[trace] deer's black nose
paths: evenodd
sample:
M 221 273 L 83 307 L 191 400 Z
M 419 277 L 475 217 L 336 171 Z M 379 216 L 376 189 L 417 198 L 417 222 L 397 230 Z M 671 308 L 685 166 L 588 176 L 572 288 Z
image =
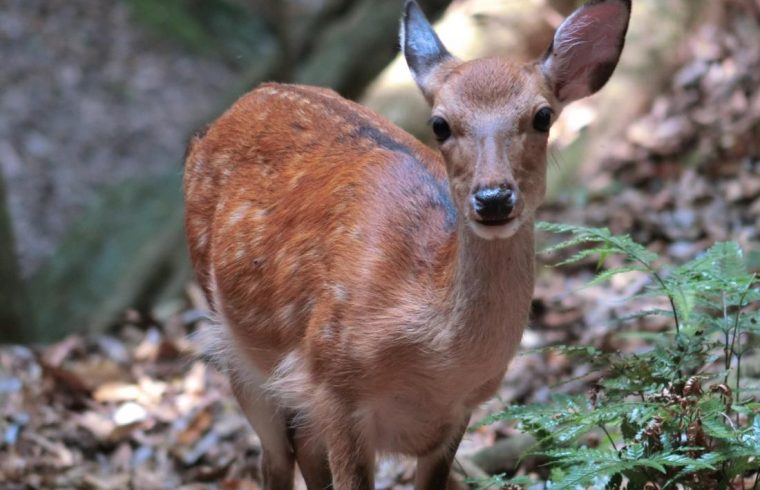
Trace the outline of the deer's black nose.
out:
M 492 187 L 482 188 L 473 193 L 471 201 L 475 214 L 481 223 L 487 225 L 498 225 L 503 224 L 508 221 L 517 201 L 516 193 L 509 187 L 500 186 Z

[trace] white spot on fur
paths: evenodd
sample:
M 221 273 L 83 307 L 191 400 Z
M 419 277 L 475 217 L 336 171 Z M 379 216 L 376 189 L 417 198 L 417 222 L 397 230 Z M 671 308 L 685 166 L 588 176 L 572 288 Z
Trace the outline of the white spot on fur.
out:
M 324 340 L 330 342 L 335 339 L 337 333 L 335 323 L 329 322 L 322 326 L 320 332 Z
M 296 187 L 302 178 L 305 176 L 306 172 L 304 170 L 300 170 L 302 171 L 297 172 L 291 179 L 290 183 L 291 187 Z
M 231 213 L 227 223 L 228 227 L 233 227 L 239 223 L 249 212 L 249 211 L 252 206 L 251 201 L 247 201 L 240 205 Z
M 209 174 L 205 174 L 201 180 L 201 184 L 203 187 L 207 189 L 212 187 L 213 185 L 213 177 Z
M 250 244 L 252 249 L 256 249 L 261 245 L 264 240 L 264 226 L 257 226 L 253 228 L 253 233 Z
M 280 248 L 277 252 L 275 256 L 275 262 L 278 266 L 282 266 L 283 265 L 288 261 L 289 257 L 289 251 L 285 248 Z
M 321 261 L 322 259 L 321 255 L 317 251 L 312 248 L 310 248 L 301 253 L 301 259 L 305 261 L 308 264 Z
M 302 304 L 301 311 L 302 315 L 306 316 L 310 315 L 311 311 L 313 310 L 314 306 L 316 303 L 316 301 L 314 297 L 310 297 Z
M 333 283 L 332 288 L 333 294 L 336 302 L 342 303 L 348 299 L 348 292 L 344 285 L 337 283 Z
M 192 223 L 192 227 L 197 233 L 195 245 L 199 249 L 205 248 L 208 243 L 208 227 L 205 219 L 199 218 L 195 218 Z
M 350 235 L 353 239 L 357 241 L 361 241 L 362 239 L 362 231 L 361 226 L 356 225 L 352 230 Z
M 291 325 L 295 323 L 296 319 L 296 307 L 295 303 L 289 303 L 284 307 L 280 310 L 278 316 L 281 322 L 287 325 Z
M 225 167 L 222 171 L 222 181 L 225 182 L 230 178 L 234 170 L 230 167 Z
M 198 234 L 196 238 L 196 248 L 201 249 L 205 248 L 208 242 L 208 235 L 206 231 L 205 230 L 201 230 Z
M 229 168 L 232 156 L 231 154 L 227 153 L 220 153 L 214 156 L 214 167 L 219 168 Z
M 206 160 L 199 155 L 197 155 L 194 159 L 193 163 L 192 164 L 192 168 L 193 172 L 197 173 L 201 173 L 203 169 Z

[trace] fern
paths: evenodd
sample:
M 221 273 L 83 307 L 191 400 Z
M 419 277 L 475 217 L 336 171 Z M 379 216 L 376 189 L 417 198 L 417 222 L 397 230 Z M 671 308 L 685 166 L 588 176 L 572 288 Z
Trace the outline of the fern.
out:
M 733 242 L 715 244 L 696 259 L 676 267 L 661 266 L 659 257 L 626 235 L 618 237 L 605 228 L 539 223 L 537 229 L 567 236 L 543 252 L 569 255 L 558 266 L 596 260 L 597 273 L 590 285 L 601 284 L 618 275 L 633 272 L 647 274 L 652 280 L 646 291 L 635 298 L 640 301 L 667 299 L 671 309 L 654 308 L 654 300 L 637 312 L 617 320 L 620 324 L 655 315 L 671 320 L 673 329 L 649 336 L 650 349 L 636 353 L 603 352 L 588 346 L 556 346 L 548 349 L 591 366 L 592 372 L 602 376 L 590 394 L 581 396 L 555 396 L 550 404 L 508 407 L 482 421 L 481 425 L 505 420 L 515 421 L 518 428 L 533 435 L 538 442 L 533 452 L 549 458 L 547 488 L 562 489 L 727 488 L 746 476 L 760 474 L 760 404 L 743 396 L 750 388 L 743 383 L 741 360 L 753 348 L 760 333 L 760 294 L 757 277 L 747 272 L 741 248 Z M 499 474 L 477 488 L 525 488 L 532 483 L 523 477 L 511 479 Z M 603 268 L 611 256 L 617 256 L 614 268 Z

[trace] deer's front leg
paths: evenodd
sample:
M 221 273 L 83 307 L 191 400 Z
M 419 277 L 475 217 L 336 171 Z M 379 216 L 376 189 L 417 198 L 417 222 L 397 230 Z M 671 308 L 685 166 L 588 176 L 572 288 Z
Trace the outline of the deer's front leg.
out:
M 326 447 L 319 434 L 308 424 L 304 426 L 294 427 L 292 438 L 296 461 L 304 479 L 308 489 L 325 490 L 332 488 L 332 476 L 330 472 Z
M 439 448 L 427 455 L 418 458 L 415 485 L 415 490 L 453 490 L 457 487 L 450 483 L 450 470 L 459 445 L 469 422 L 470 415 L 468 412 L 459 425 L 452 428 L 451 432 L 445 443 Z
M 332 473 L 334 490 L 374 490 L 374 454 L 364 446 L 358 431 L 348 425 L 340 428 L 334 427 L 326 437 L 328 444 L 330 469 Z

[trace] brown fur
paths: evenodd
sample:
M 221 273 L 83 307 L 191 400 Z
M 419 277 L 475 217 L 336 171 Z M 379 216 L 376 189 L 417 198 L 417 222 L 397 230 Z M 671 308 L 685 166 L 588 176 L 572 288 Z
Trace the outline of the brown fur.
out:
M 265 489 L 291 489 L 293 465 L 296 460 L 311 489 L 332 483 L 336 490 L 372 489 L 375 452 L 393 452 L 418 456 L 417 490 L 438 490 L 446 484 L 451 463 L 472 409 L 494 394 L 517 347 L 528 316 L 533 287 L 533 218 L 545 192 L 547 133 L 533 127 L 539 109 L 550 108 L 556 118 L 562 110 L 554 74 L 566 65 L 520 64 L 497 58 L 461 62 L 444 52 L 413 2 L 406 2 L 402 45 L 407 49 L 425 48 L 406 57 L 421 62 L 411 70 L 432 106 L 432 114 L 447 120 L 452 133 L 435 152 L 376 114 L 325 89 L 293 85 L 264 84 L 241 98 L 190 146 L 185 173 L 186 225 L 191 257 L 200 282 L 220 323 L 202 333 L 206 346 L 227 369 L 238 401 L 263 442 Z M 518 197 L 509 221 L 494 227 L 478 222 L 470 203 L 478 188 L 506 186 Z M 629 13 L 629 5 L 619 0 L 598 0 L 603 10 L 585 10 L 583 15 L 610 14 L 613 2 L 621 16 Z M 589 48 L 581 43 L 564 43 L 556 59 L 568 58 L 567 50 Z M 612 34 L 604 42 L 619 42 Z M 599 66 L 609 60 L 591 60 Z

